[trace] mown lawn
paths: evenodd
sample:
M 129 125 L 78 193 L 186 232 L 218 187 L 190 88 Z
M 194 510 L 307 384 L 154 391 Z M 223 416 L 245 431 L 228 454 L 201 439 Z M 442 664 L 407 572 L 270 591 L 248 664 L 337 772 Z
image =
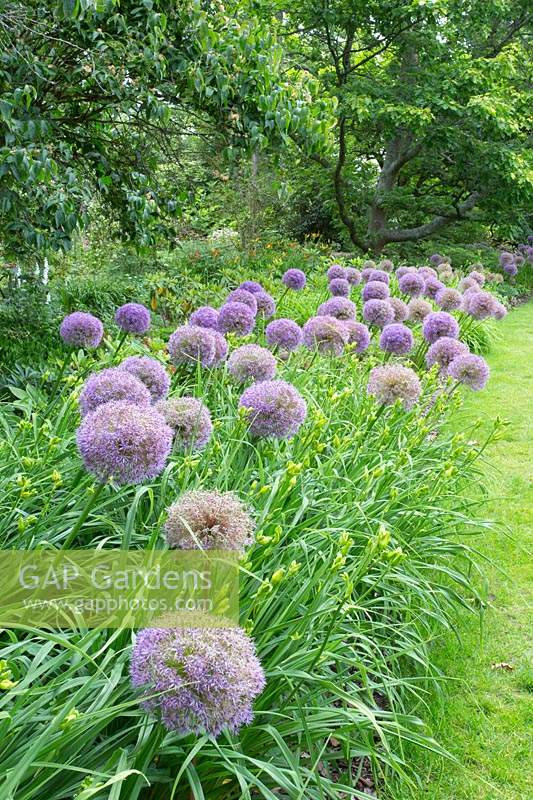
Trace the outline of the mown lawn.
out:
M 510 421 L 501 439 L 490 446 L 487 452 L 488 502 L 482 513 L 498 522 L 498 528 L 483 535 L 479 542 L 480 553 L 492 562 L 484 568 L 488 604 L 481 633 L 472 617 L 464 617 L 459 625 L 460 643 L 451 635 L 438 647 L 438 665 L 450 678 L 443 697 L 434 701 L 431 711 L 436 737 L 459 761 L 458 765 L 445 761 L 430 760 L 425 767 L 421 797 L 431 800 L 525 800 L 533 795 L 533 670 L 531 654 L 533 579 L 531 554 L 533 535 L 533 482 L 533 301 L 509 314 L 500 327 L 501 339 L 489 356 L 491 379 L 483 393 L 469 395 L 458 425 L 468 427 L 477 417 L 482 419 L 481 427 L 473 436 L 479 440 L 497 414 Z

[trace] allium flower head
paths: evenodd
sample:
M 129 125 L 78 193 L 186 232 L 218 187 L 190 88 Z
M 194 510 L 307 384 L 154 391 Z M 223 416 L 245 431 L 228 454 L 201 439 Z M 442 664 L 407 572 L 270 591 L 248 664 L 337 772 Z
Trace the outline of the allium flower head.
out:
M 151 404 L 152 398 L 149 390 L 139 378 L 120 368 L 108 368 L 90 375 L 83 386 L 79 399 L 80 411 L 83 417 L 101 405 L 113 401 L 126 401 L 133 405 L 146 406 Z
M 77 431 L 77 445 L 86 468 L 102 482 L 112 478 L 119 484 L 136 484 L 155 477 L 162 472 L 171 449 L 172 441 L 172 431 L 158 411 L 153 406 L 140 406 L 124 401 L 112 401 L 99 406 L 93 411 L 86 415 Z
M 494 319 L 499 320 L 503 319 L 508 313 L 506 308 L 500 301 L 496 301 L 493 315 Z
M 180 452 L 203 449 L 210 440 L 213 428 L 210 412 L 206 405 L 198 399 L 190 396 L 173 397 L 157 402 L 156 408 L 174 433 L 174 448 Z
M 423 276 L 414 272 L 410 272 L 403 275 L 398 282 L 400 291 L 412 297 L 418 297 L 423 294 L 425 286 L 425 280 Z
M 341 296 L 348 297 L 350 293 L 350 285 L 348 281 L 344 279 L 338 278 L 333 278 L 329 283 L 329 289 L 330 293 L 334 296 Z
M 147 712 L 155 713 L 167 729 L 182 734 L 208 734 L 216 738 L 225 728 L 234 733 L 253 720 L 253 701 L 264 689 L 266 682 L 261 665 L 256 655 L 254 643 L 241 628 L 206 628 L 143 629 L 139 632 L 132 652 L 131 675 L 133 688 L 144 690 L 146 697 L 142 704 Z
M 238 288 L 245 290 L 253 294 L 261 293 L 265 291 L 261 284 L 255 281 L 247 280 L 240 284 Z
M 264 291 L 255 294 L 256 302 L 257 300 L 258 315 L 268 318 L 272 317 L 276 312 L 276 304 L 271 295 Z
M 485 275 L 478 271 L 474 270 L 473 270 L 469 273 L 469 277 L 477 282 L 480 287 L 484 286 L 485 280 Z
M 442 262 L 442 257 L 440 254 L 436 253 L 432 255 L 431 255 L 429 259 L 429 261 L 435 266 L 439 266 Z
M 218 310 L 210 306 L 201 306 L 190 315 L 189 324 L 214 330 L 217 330 L 218 326 Z
M 430 303 L 420 298 L 413 298 L 408 304 L 408 317 L 409 321 L 417 323 L 418 322 L 422 322 L 433 310 Z
M 486 384 L 489 377 L 489 368 L 486 362 L 482 357 L 470 354 L 457 356 L 449 365 L 448 370 L 448 374 L 456 380 L 466 385 L 475 391 L 483 389 Z
M 500 264 L 503 268 L 506 264 L 510 264 L 514 263 L 514 256 L 513 254 L 509 252 L 504 251 L 500 254 L 499 261 Z
M 386 326 L 394 321 L 394 312 L 392 307 L 387 300 L 371 299 L 366 302 L 363 307 L 363 317 L 366 322 L 381 328 Z
M 464 343 L 454 338 L 446 337 L 442 337 L 433 343 L 429 348 L 426 355 L 426 363 L 429 368 L 437 363 L 441 369 L 446 369 L 453 360 L 458 356 L 467 354 L 469 350 L 468 346 Z
M 346 280 L 347 278 L 345 268 L 338 264 L 334 264 L 328 269 L 326 274 L 328 281 L 335 279 L 342 279 Z
M 237 382 L 243 383 L 249 380 L 256 381 L 270 380 L 275 376 L 277 365 L 276 360 L 270 351 L 265 348 L 255 344 L 247 344 L 238 348 L 232 352 L 228 360 L 228 371 Z
M 380 347 L 383 351 L 397 355 L 403 355 L 409 353 L 414 344 L 413 334 L 408 327 L 400 323 L 393 323 L 384 327 L 381 334 L 379 343 Z
M 371 280 L 363 286 L 362 295 L 363 302 L 376 299 L 383 300 L 388 299 L 390 292 L 388 285 L 380 281 L 375 281 Z
M 400 266 L 396 271 L 396 277 L 398 280 L 403 277 L 403 275 L 410 273 L 416 273 L 416 268 L 411 266 Z
M 459 326 L 456 319 L 448 313 L 443 311 L 429 313 L 424 319 L 422 325 L 422 332 L 425 339 L 431 344 L 441 337 L 457 338 L 459 334 Z
M 355 353 L 363 353 L 368 347 L 371 339 L 369 330 L 367 326 L 352 319 L 341 322 L 348 334 L 348 344 L 356 344 Z
M 303 334 L 303 342 L 306 347 L 313 350 L 316 348 L 319 352 L 325 354 L 340 355 L 348 341 L 348 334 L 342 321 L 335 317 L 327 315 L 319 315 L 309 319 L 304 325 L 302 330 Z
M 385 271 L 381 269 L 374 269 L 371 274 L 369 280 L 373 282 L 377 281 L 389 285 L 390 279 L 389 274 Z
M 415 372 L 410 368 L 395 364 L 373 367 L 370 373 L 367 389 L 369 394 L 374 396 L 379 403 L 390 406 L 400 399 L 406 409 L 411 408 L 419 398 L 421 391 L 421 385 Z
M 433 276 L 428 276 L 425 281 L 424 294 L 427 297 L 431 299 L 435 299 L 439 291 L 445 288 L 443 283 L 437 278 Z
M 331 316 L 341 320 L 355 318 L 357 309 L 354 303 L 348 299 L 343 297 L 333 297 L 320 305 L 317 311 L 317 316 Z
M 226 299 L 226 304 L 231 303 L 242 303 L 250 308 L 254 315 L 256 315 L 258 306 L 257 305 L 256 295 L 244 289 L 236 289 L 229 293 Z
M 368 282 L 371 278 L 372 273 L 375 271 L 375 266 L 373 267 L 368 267 L 362 270 L 361 274 L 362 282 L 364 283 Z
M 243 553 L 253 542 L 255 525 L 245 506 L 235 493 L 228 492 L 208 491 L 200 490 L 186 492 L 169 508 L 165 530 L 166 537 L 169 547 L 188 550 L 201 549 L 234 550 Z
M 516 254 L 515 257 L 514 261 L 516 266 L 518 267 L 523 265 L 525 261 L 525 259 L 524 255 L 520 254 Z
M 295 387 L 290 383 L 280 380 L 256 382 L 246 389 L 241 396 L 239 406 L 247 410 L 249 431 L 252 436 L 263 438 L 289 438 L 296 434 L 305 419 L 307 412 L 307 404 Z
M 395 297 L 389 297 L 388 301 L 393 310 L 394 314 L 394 322 L 402 322 L 407 319 L 408 313 L 408 308 L 405 302 L 399 298 Z
M 363 269 L 374 270 L 377 268 L 377 263 L 373 260 L 366 260 L 363 264 Z
M 149 391 L 154 402 L 163 398 L 167 395 L 170 385 L 170 379 L 168 374 L 163 365 L 158 360 L 144 356 L 132 356 L 125 359 L 118 367 L 127 371 L 143 383 Z
M 214 340 L 215 350 L 214 358 L 212 366 L 217 366 L 226 360 L 228 354 L 229 348 L 227 341 L 224 335 L 217 331 L 212 331 L 213 336 Z
M 393 262 L 389 259 L 385 259 L 380 262 L 379 266 L 380 270 L 382 270 L 386 272 L 392 272 L 394 268 L 394 266 Z
M 502 266 L 503 271 L 510 277 L 514 277 L 518 272 L 518 268 L 514 260 L 511 262 L 505 262 Z
M 282 278 L 283 283 L 289 288 L 296 291 L 302 290 L 306 284 L 306 274 L 301 270 L 292 268 L 287 270 L 284 274 Z
M 469 289 L 474 287 L 479 288 L 477 282 L 473 279 L 469 277 L 465 277 L 459 281 L 458 288 L 459 291 L 463 292 Z
M 249 306 L 241 302 L 227 302 L 220 308 L 218 322 L 219 332 L 226 333 L 232 332 L 238 335 L 248 335 L 253 330 L 255 323 L 255 314 Z M 259 293 L 253 296 L 259 298 Z
M 120 328 L 125 332 L 139 334 L 146 333 L 150 327 L 151 321 L 149 310 L 143 305 L 138 303 L 127 303 L 116 310 L 115 321 Z
M 490 293 L 482 291 L 478 291 L 463 295 L 463 310 L 475 319 L 482 320 L 493 316 L 496 310 L 496 299 Z
M 435 299 L 440 308 L 446 311 L 450 311 L 460 309 L 462 302 L 462 295 L 457 289 L 442 287 L 437 293 Z
M 66 344 L 74 347 L 94 349 L 99 345 L 102 339 L 104 331 L 102 322 L 96 317 L 88 313 L 82 312 L 75 312 L 66 316 L 63 320 L 60 326 L 60 336 Z
M 430 277 L 437 278 L 438 274 L 436 270 L 431 267 L 426 266 L 420 268 L 417 270 L 418 274 L 423 276 L 425 280 Z
M 213 365 L 215 357 L 215 339 L 214 334 L 211 329 L 201 327 L 194 325 L 184 325 L 178 327 L 171 336 L 168 343 L 168 348 L 172 362 L 175 364 L 191 364 L 199 361 L 203 367 L 209 367 Z
M 296 349 L 301 345 L 303 338 L 302 330 L 298 324 L 291 319 L 284 318 L 271 321 L 266 327 L 265 333 L 268 344 L 272 347 L 276 347 L 285 352 L 291 352 Z
M 358 285 L 361 281 L 361 272 L 353 267 L 347 267 L 345 270 L 348 282 L 352 285 Z

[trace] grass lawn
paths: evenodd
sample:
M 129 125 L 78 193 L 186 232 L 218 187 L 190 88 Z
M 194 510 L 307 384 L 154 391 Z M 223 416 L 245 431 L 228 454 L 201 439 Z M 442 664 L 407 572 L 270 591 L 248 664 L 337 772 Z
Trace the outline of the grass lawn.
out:
M 460 643 L 451 634 L 438 648 L 438 664 L 449 677 L 443 698 L 435 700 L 431 712 L 437 739 L 459 760 L 458 764 L 433 759 L 421 768 L 424 789 L 420 797 L 429 800 L 524 800 L 533 796 L 533 676 L 531 647 L 533 576 L 531 566 L 533 518 L 533 304 L 529 302 L 510 314 L 501 324 L 501 339 L 488 357 L 492 377 L 484 392 L 468 396 L 461 418 L 464 426 L 480 416 L 486 429 L 497 414 L 510 422 L 501 439 L 491 445 L 487 452 L 488 503 L 483 513 L 498 523 L 498 529 L 483 535 L 478 544 L 480 552 L 492 561 L 485 568 L 489 606 L 485 614 L 482 633 L 471 617 L 465 617 L 459 624 Z

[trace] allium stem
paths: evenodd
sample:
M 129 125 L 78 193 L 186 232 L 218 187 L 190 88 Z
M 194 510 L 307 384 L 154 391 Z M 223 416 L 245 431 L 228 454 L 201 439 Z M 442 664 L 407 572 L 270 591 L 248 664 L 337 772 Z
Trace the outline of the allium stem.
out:
M 68 549 L 76 537 L 86 520 L 90 512 L 102 490 L 105 484 L 100 482 L 95 490 L 88 499 L 85 506 L 62 546 L 63 550 Z
M 278 316 L 283 301 L 288 293 L 290 289 L 291 288 L 287 286 L 284 291 L 279 300 L 277 306 L 277 310 Z
M 124 331 L 121 335 L 118 342 L 117 346 L 112 355 L 112 361 L 116 360 L 117 355 L 125 341 L 128 335 L 128 331 Z

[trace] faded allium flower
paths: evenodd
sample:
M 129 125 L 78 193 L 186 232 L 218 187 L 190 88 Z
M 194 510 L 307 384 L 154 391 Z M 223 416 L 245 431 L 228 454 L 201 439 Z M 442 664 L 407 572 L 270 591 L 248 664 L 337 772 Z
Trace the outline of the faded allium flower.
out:
M 422 322 L 433 310 L 430 303 L 420 298 L 413 298 L 408 304 L 408 317 L 409 321 L 417 323 L 418 322 Z
M 347 267 L 345 270 L 348 282 L 352 285 L 358 285 L 361 281 L 361 272 L 353 267 Z
M 335 279 L 347 279 L 346 272 L 342 266 L 338 264 L 334 264 L 328 269 L 326 274 L 328 281 Z
M 255 281 L 247 280 L 240 284 L 239 288 L 247 291 L 253 294 L 261 293 L 265 291 L 262 285 Z
M 363 353 L 368 347 L 371 339 L 369 330 L 367 326 L 352 319 L 350 319 L 343 322 L 342 323 L 348 334 L 348 344 L 356 344 L 355 353 Z
M 190 315 L 189 324 L 214 330 L 217 330 L 218 326 L 218 310 L 210 306 L 201 306 Z
M 252 702 L 264 689 L 266 681 L 252 641 L 241 628 L 205 628 L 144 629 L 139 632 L 132 653 L 131 670 L 132 686 L 143 691 L 146 698 L 141 702 L 146 711 L 157 715 L 167 729 L 184 735 L 205 733 L 216 738 L 225 728 L 234 733 L 253 720 Z
M 393 323 L 384 327 L 381 334 L 379 344 L 381 349 L 386 352 L 397 355 L 403 355 L 409 353 L 414 344 L 413 334 L 408 327 L 400 323 Z
M 249 306 L 241 302 L 227 302 L 220 308 L 218 322 L 219 332 L 226 333 L 232 332 L 238 335 L 247 335 L 252 332 L 255 324 L 255 314 Z M 253 295 L 257 299 L 259 294 Z
M 271 347 L 276 347 L 285 352 L 291 352 L 296 349 L 301 345 L 303 338 L 302 330 L 298 324 L 291 319 L 285 318 L 272 321 L 268 324 L 265 331 L 266 339 L 268 343 Z
M 443 270 L 440 274 L 440 280 L 445 284 L 449 283 L 454 279 L 454 275 L 453 271 L 449 270 Z
M 115 321 L 124 332 L 140 334 L 147 332 L 150 327 L 151 321 L 149 310 L 143 305 L 138 303 L 127 303 L 116 310 Z
M 410 272 L 403 275 L 398 282 L 400 291 L 405 294 L 409 295 L 412 297 L 418 297 L 423 294 L 425 286 L 425 280 L 423 276 L 414 272 Z
M 441 369 L 446 369 L 453 360 L 459 356 L 467 354 L 469 350 L 468 346 L 464 343 L 454 338 L 446 337 L 442 337 L 432 344 L 429 348 L 426 355 L 426 363 L 429 368 L 437 363 Z
M 206 405 L 198 399 L 190 396 L 174 397 L 157 402 L 156 408 L 161 414 L 165 421 L 174 433 L 174 446 L 176 450 L 181 451 L 198 450 L 204 448 L 210 440 L 213 428 L 210 412 Z
M 302 290 L 306 284 L 306 274 L 301 270 L 293 268 L 287 270 L 284 274 L 282 278 L 283 283 L 289 288 L 296 291 Z
M 73 312 L 65 317 L 60 326 L 60 336 L 66 344 L 74 347 L 94 349 L 99 345 L 102 339 L 104 331 L 102 322 L 96 317 L 88 313 L 82 312 Z
M 375 299 L 384 300 L 388 298 L 390 293 L 388 285 L 380 281 L 374 281 L 370 280 L 363 288 L 362 293 L 362 298 L 364 302 Z
M 457 381 L 466 385 L 475 391 L 483 389 L 486 384 L 489 377 L 489 368 L 486 362 L 482 357 L 470 354 L 457 356 L 449 365 L 447 373 Z
M 171 336 L 168 343 L 168 348 L 172 362 L 175 364 L 190 364 L 200 362 L 202 366 L 209 367 L 213 365 L 215 358 L 215 339 L 214 332 L 210 329 L 188 324 L 178 327 Z
M 439 291 L 445 288 L 443 283 L 437 278 L 432 276 L 428 276 L 425 281 L 424 295 L 431 299 L 435 299 Z
M 366 302 L 363 307 L 363 317 L 366 322 L 381 328 L 386 326 L 394 321 L 394 312 L 392 307 L 387 300 L 371 299 Z
M 317 311 L 317 316 L 331 316 L 341 320 L 355 318 L 357 309 L 354 303 L 348 299 L 343 297 L 333 297 L 320 305 Z
M 428 314 L 424 319 L 422 326 L 422 332 L 425 339 L 431 344 L 441 337 L 457 338 L 459 334 L 459 326 L 456 319 L 446 312 L 441 311 Z
M 344 279 L 338 278 L 334 278 L 329 283 L 329 289 L 330 293 L 334 296 L 341 296 L 348 297 L 350 293 L 350 285 L 348 281 Z
M 482 291 L 478 291 L 463 297 L 463 310 L 475 319 L 482 320 L 493 316 L 496 310 L 496 299 L 490 293 Z
M 469 273 L 469 277 L 477 282 L 480 287 L 484 286 L 485 280 L 485 276 L 481 272 L 474 270 L 473 270 Z
M 392 272 L 394 268 L 394 266 L 393 262 L 389 259 L 385 259 L 380 262 L 379 266 L 380 270 L 382 270 L 386 272 Z
M 363 264 L 363 269 L 374 270 L 377 268 L 377 263 L 373 260 L 366 260 Z
M 243 392 L 239 402 L 239 406 L 247 410 L 249 430 L 252 436 L 263 438 L 289 438 L 296 434 L 307 416 L 307 404 L 295 387 L 286 381 L 275 380 L 254 383 Z
M 502 283 L 504 280 L 503 276 L 499 273 L 488 273 L 486 277 L 487 282 Z
M 92 374 L 87 379 L 80 394 L 79 401 L 80 411 L 83 417 L 101 405 L 113 401 L 127 401 L 133 405 L 146 406 L 151 404 L 152 397 L 149 390 L 139 378 L 122 369 L 118 368 L 108 368 Z
M 420 268 L 417 270 L 418 274 L 423 276 L 425 280 L 430 277 L 437 278 L 438 274 L 436 270 L 431 267 L 426 266 Z
M 474 288 L 479 288 L 479 286 L 475 280 L 469 277 L 465 277 L 459 281 L 458 288 L 459 291 L 464 292 L 469 289 Z
M 276 312 L 276 304 L 271 295 L 263 291 L 255 294 L 256 302 L 257 300 L 258 315 L 268 318 L 272 317 Z
M 389 297 L 388 301 L 393 310 L 394 314 L 394 322 L 402 322 L 407 319 L 408 313 L 408 308 L 405 302 L 399 298 L 395 297 Z
M 242 553 L 252 544 L 255 527 L 253 520 L 242 502 L 235 493 L 198 490 L 184 493 L 168 510 L 165 532 L 169 547 L 188 550 L 200 549 L 235 550 Z
M 420 381 L 413 369 L 396 364 L 387 365 L 374 367 L 370 372 L 367 390 L 369 394 L 374 396 L 379 403 L 390 406 L 400 399 L 405 409 L 411 408 L 419 398 L 421 391 Z
M 438 305 L 445 311 L 450 311 L 460 309 L 462 302 L 462 294 L 456 289 L 444 287 L 437 292 L 435 299 Z
M 256 315 L 258 306 L 257 305 L 256 295 L 244 289 L 236 289 L 229 293 L 226 299 L 226 304 L 231 303 L 242 303 L 250 308 L 254 315 Z
M 256 344 L 247 344 L 238 348 L 232 352 L 228 360 L 228 371 L 237 382 L 243 383 L 249 380 L 256 381 L 271 380 L 275 375 L 277 366 L 276 359 L 269 350 Z
M 522 266 L 525 262 L 525 257 L 521 254 L 516 254 L 515 257 L 515 265 L 518 267 Z
M 377 269 L 372 271 L 369 280 L 373 282 L 378 281 L 376 282 L 381 282 L 389 286 L 390 277 L 388 273 L 381 269 Z
M 163 398 L 167 395 L 170 385 L 170 379 L 164 366 L 158 360 L 144 356 L 132 356 L 125 359 L 118 367 L 127 371 L 143 383 L 149 389 L 153 402 Z
M 340 320 L 336 317 L 325 315 L 319 315 L 309 319 L 304 325 L 302 330 L 303 334 L 303 342 L 306 347 L 313 350 L 316 348 L 319 352 L 324 354 L 341 355 L 348 340 L 348 334 L 343 324 L 344 320 Z
M 118 484 L 136 484 L 159 475 L 163 470 L 172 446 L 172 431 L 158 411 L 153 406 L 141 406 L 123 401 L 112 401 L 99 406 L 93 411 L 86 415 L 77 431 L 77 445 L 86 468 L 100 480 L 105 481 L 111 478 Z

